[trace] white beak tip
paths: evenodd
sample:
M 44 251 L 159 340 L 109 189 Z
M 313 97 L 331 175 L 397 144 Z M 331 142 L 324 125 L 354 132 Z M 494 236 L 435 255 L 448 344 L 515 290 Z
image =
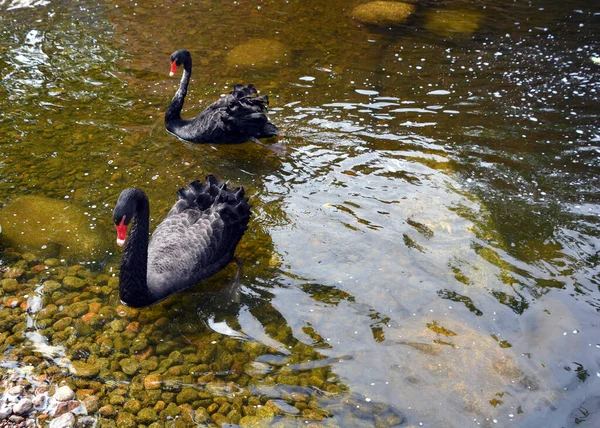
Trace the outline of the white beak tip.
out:
M 124 245 L 126 241 L 121 239 L 117 239 L 117 245 L 121 246 L 120 247 L 124 246 Z
M 173 77 L 175 73 L 173 72 L 169 72 L 169 76 L 172 77 Z

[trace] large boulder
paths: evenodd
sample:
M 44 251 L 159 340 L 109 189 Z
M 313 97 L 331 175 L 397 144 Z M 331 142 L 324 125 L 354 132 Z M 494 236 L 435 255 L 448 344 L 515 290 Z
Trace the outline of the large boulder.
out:
M 270 67 L 274 66 L 279 62 L 285 60 L 287 53 L 286 47 L 281 43 L 275 40 L 260 38 L 255 38 L 235 47 L 229 53 L 226 59 L 226 63 L 231 66 L 250 67 L 254 66 L 259 67 Z
M 470 37 L 473 33 L 479 29 L 480 23 L 482 16 L 480 13 L 468 10 L 452 9 L 432 9 L 427 12 L 424 26 L 427 30 L 436 35 L 447 38 L 454 38 L 458 39 Z
M 60 200 L 39 196 L 26 195 L 14 199 L 7 203 L 0 211 L 0 222 L 1 228 L 0 240 L 4 245 L 13 247 L 18 252 L 31 252 L 45 256 L 58 256 L 62 258 L 89 258 L 107 251 L 109 246 L 104 228 L 97 224 L 91 225 L 91 217 L 86 214 L 83 208 L 75 204 Z
M 415 6 L 404 2 L 386 1 L 375 1 L 356 6 L 352 12 L 352 16 L 358 21 L 364 24 L 382 27 L 397 27 L 403 25 L 407 20 L 415 11 Z

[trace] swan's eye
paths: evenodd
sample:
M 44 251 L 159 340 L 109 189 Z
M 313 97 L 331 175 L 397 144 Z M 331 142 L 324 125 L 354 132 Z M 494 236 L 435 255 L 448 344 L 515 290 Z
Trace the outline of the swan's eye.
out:
M 118 225 L 115 221 L 115 227 L 117 231 L 117 244 L 122 247 L 125 243 L 127 236 L 127 225 L 125 224 L 125 220 L 126 216 L 123 216 L 120 223 Z

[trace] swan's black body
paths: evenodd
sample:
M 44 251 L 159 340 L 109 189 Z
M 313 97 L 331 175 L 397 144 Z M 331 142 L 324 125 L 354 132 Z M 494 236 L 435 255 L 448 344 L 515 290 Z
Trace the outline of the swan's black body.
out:
M 278 135 L 278 130 L 276 126 L 269 122 L 266 114 L 268 102 L 268 96 L 257 96 L 257 92 L 253 85 L 235 85 L 234 90 L 211 105 L 193 119 L 182 119 L 180 114 L 183 106 L 192 70 L 192 62 L 190 53 L 186 50 L 178 50 L 171 55 L 171 75 L 175 73 L 176 68 L 183 63 L 184 69 L 179 88 L 172 100 L 165 115 L 165 124 L 167 131 L 183 140 L 198 143 L 227 143 L 234 144 Z
M 122 257 L 120 275 L 120 298 L 124 304 L 134 307 L 144 307 L 156 303 L 177 292 L 194 285 L 223 269 L 233 258 L 234 251 L 247 227 L 250 215 L 250 207 L 243 188 L 230 189 L 223 183 L 210 174 L 204 183 L 194 181 L 178 192 L 179 199 L 162 222 L 157 226 L 148 244 L 149 224 L 149 202 L 144 192 L 136 188 L 128 188 L 121 193 L 114 210 L 113 217 L 118 233 L 118 241 L 121 245 L 125 237 L 127 225 L 135 218 Z

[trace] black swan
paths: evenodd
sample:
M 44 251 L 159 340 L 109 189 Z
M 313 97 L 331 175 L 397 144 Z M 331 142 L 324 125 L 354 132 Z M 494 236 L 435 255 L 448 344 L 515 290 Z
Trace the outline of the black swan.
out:
M 204 184 L 196 180 L 178 191 L 178 200 L 162 222 L 157 226 L 148 244 L 149 224 L 149 202 L 144 192 L 136 188 L 125 189 L 119 197 L 113 213 L 118 245 L 125 246 L 121 262 L 120 277 L 120 299 L 126 305 L 138 308 L 154 304 L 177 292 L 192 286 L 220 271 L 232 260 L 234 251 L 246 229 L 250 215 L 250 207 L 243 188 L 228 189 L 226 185 L 209 174 Z M 134 223 L 127 238 L 127 227 L 135 217 Z
M 168 132 L 185 141 L 200 143 L 226 143 L 233 144 L 253 141 L 268 148 L 272 147 L 259 142 L 258 138 L 265 138 L 279 135 L 276 126 L 269 122 L 266 114 L 268 102 L 268 95 L 257 96 L 257 91 L 252 83 L 247 86 L 237 84 L 232 91 L 212 104 L 193 119 L 182 119 L 181 114 L 192 70 L 192 63 L 191 54 L 186 50 L 175 51 L 170 57 L 171 63 L 170 77 L 174 75 L 178 66 L 183 65 L 184 69 L 179 87 L 172 100 L 165 115 L 165 125 Z M 273 147 L 275 152 L 281 147 Z

